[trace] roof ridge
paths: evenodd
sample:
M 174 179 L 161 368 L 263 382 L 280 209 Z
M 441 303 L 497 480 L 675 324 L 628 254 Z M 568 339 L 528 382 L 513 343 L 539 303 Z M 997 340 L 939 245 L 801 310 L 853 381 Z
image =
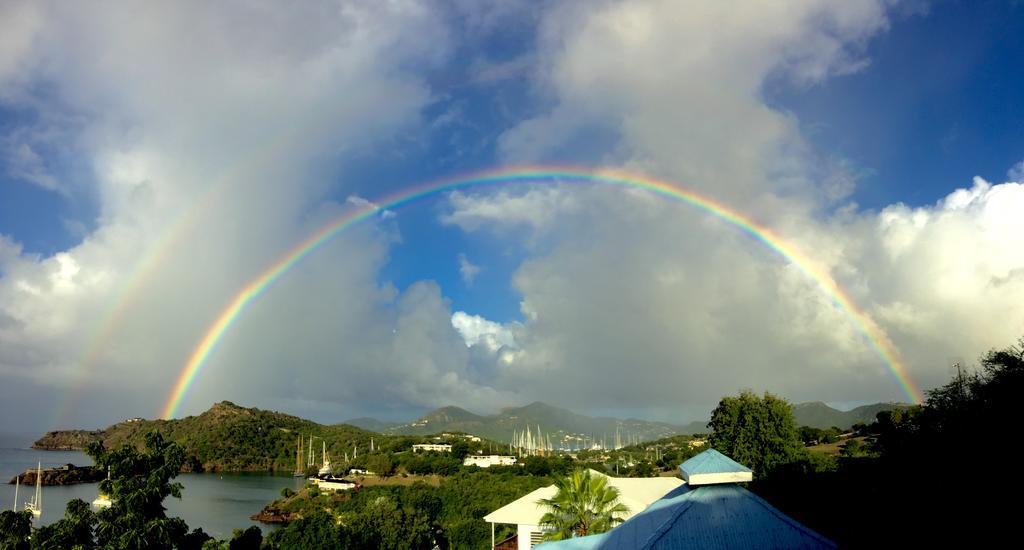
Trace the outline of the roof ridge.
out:
M 640 548 L 648 548 L 664 536 L 678 520 L 680 516 L 687 512 L 693 505 L 693 500 L 688 497 L 704 487 L 693 487 L 676 497 L 684 500 L 677 510 L 672 513 L 663 523 L 653 530 L 652 534 L 644 541 Z
M 736 488 L 741 490 L 741 494 L 763 507 L 771 513 L 791 526 L 815 538 L 824 543 L 835 547 L 835 543 L 826 537 L 802 524 L 776 508 L 762 498 L 751 491 L 737 485 Z

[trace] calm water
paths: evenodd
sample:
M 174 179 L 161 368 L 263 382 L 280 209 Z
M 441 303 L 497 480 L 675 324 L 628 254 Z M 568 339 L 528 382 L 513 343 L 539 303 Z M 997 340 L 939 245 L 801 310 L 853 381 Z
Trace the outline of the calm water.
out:
M 183 518 L 191 529 L 201 526 L 206 533 L 221 539 L 230 538 L 233 529 L 259 525 L 267 533 L 271 527 L 251 521 L 249 516 L 259 511 L 263 506 L 279 496 L 282 488 L 300 489 L 304 480 L 285 476 L 275 476 L 264 474 L 182 474 L 175 479 L 184 486 L 181 500 L 169 497 L 164 503 L 169 515 Z M 87 455 L 79 452 L 39 451 L 28 448 L 39 434 L 0 434 L 0 510 L 10 510 L 14 502 L 15 486 L 6 483 L 18 473 L 28 468 L 35 468 L 39 460 L 45 468 L 71 463 L 79 466 L 93 464 Z M 90 502 L 97 497 L 98 484 L 42 487 L 43 514 L 36 524 L 49 524 L 62 518 L 67 502 L 75 498 Z M 34 495 L 34 487 L 21 486 L 18 496 L 19 508 Z

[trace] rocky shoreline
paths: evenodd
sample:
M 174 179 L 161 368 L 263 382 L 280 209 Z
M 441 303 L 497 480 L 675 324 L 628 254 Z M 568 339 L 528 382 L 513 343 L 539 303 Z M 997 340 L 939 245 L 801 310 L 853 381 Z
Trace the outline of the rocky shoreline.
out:
M 104 471 L 92 466 L 78 467 L 70 463 L 56 468 L 42 470 L 42 486 L 60 486 L 84 483 L 93 483 L 101 481 L 105 476 Z M 35 469 L 30 469 L 12 478 L 7 484 L 15 484 L 20 480 L 20 485 L 35 486 L 37 473 Z
M 299 514 L 288 512 L 274 506 L 268 505 L 262 509 L 259 513 L 250 516 L 251 520 L 269 524 L 286 524 L 301 518 Z

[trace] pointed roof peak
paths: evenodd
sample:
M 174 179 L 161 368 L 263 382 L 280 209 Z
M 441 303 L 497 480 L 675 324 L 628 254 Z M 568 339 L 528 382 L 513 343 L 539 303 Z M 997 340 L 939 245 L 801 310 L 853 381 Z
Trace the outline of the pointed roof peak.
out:
M 690 486 L 694 486 L 725 483 L 735 483 L 752 481 L 753 473 L 751 469 L 737 462 L 714 449 L 708 449 L 682 463 L 679 467 L 682 477 Z

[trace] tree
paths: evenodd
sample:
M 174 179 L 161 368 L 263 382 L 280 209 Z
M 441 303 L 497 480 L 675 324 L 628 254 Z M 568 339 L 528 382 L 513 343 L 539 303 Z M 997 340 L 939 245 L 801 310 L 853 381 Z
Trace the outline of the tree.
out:
M 308 517 L 304 517 L 270 534 L 265 542 L 265 547 L 273 549 L 309 548 L 342 548 L 346 547 L 339 535 L 340 533 L 333 516 L 321 510 Z
M 452 457 L 461 461 L 469 454 L 471 450 L 468 442 L 462 438 L 452 443 L 451 452 Z
M 584 536 L 606 532 L 622 521 L 621 514 L 629 511 L 625 505 L 618 502 L 619 493 L 617 489 L 607 485 L 607 477 L 602 475 L 592 476 L 590 470 L 576 469 L 566 477 L 556 478 L 557 493 L 553 498 L 541 500 L 537 502 L 550 510 L 541 517 L 541 525 L 549 529 L 544 536 L 544 540 L 562 540 L 576 536 Z
M 429 549 L 434 547 L 434 532 L 429 520 L 424 513 L 416 510 L 404 510 L 392 499 L 386 496 L 380 496 L 367 503 L 365 508 L 348 519 L 344 535 L 347 539 L 347 547 L 360 548 L 374 548 L 390 550 L 404 550 Z
M 366 464 L 367 469 L 381 477 L 387 478 L 394 474 L 395 470 L 395 465 L 388 454 L 374 454 L 367 457 Z
M 145 435 L 145 451 L 126 445 L 109 453 L 98 443 L 91 444 L 86 450 L 98 466 L 110 471 L 110 478 L 101 482 L 99 491 L 110 496 L 113 505 L 95 514 L 99 520 L 96 531 L 98 545 L 107 548 L 129 549 L 144 548 L 172 548 L 181 544 L 188 532 L 188 526 L 179 518 L 168 518 L 162 501 L 169 495 L 180 499 L 182 485 L 170 482 L 179 472 L 185 461 L 184 451 L 180 445 L 164 440 L 160 433 L 153 431 Z
M 228 545 L 228 550 L 259 550 L 263 541 L 262 530 L 257 526 L 254 525 L 244 530 L 240 529 L 235 529 L 231 540 Z
M 855 458 L 867 455 L 866 450 L 860 440 L 850 438 L 847 442 L 842 445 L 841 456 L 845 458 Z
M 526 473 L 536 476 L 548 476 L 552 474 L 552 470 L 551 465 L 547 458 L 536 456 L 527 456 L 523 462 L 523 468 Z
M 801 439 L 794 420 L 791 406 L 786 401 L 766 392 L 762 398 L 749 391 L 743 391 L 737 397 L 725 396 L 713 412 L 709 424 L 712 430 L 709 444 L 724 454 L 754 470 L 759 475 L 769 474 L 773 469 L 796 459 L 802 447 Z
M 80 499 L 72 499 L 66 506 L 65 517 L 50 525 L 42 527 L 34 534 L 32 544 L 33 548 L 58 550 L 68 548 L 84 549 L 95 547 L 93 531 L 97 522 L 95 515 L 90 509 L 88 504 Z
M 28 511 L 17 512 L 13 511 L 4 511 L 0 513 L 0 549 L 7 550 L 28 550 L 29 546 L 29 537 L 31 534 L 31 513 Z

